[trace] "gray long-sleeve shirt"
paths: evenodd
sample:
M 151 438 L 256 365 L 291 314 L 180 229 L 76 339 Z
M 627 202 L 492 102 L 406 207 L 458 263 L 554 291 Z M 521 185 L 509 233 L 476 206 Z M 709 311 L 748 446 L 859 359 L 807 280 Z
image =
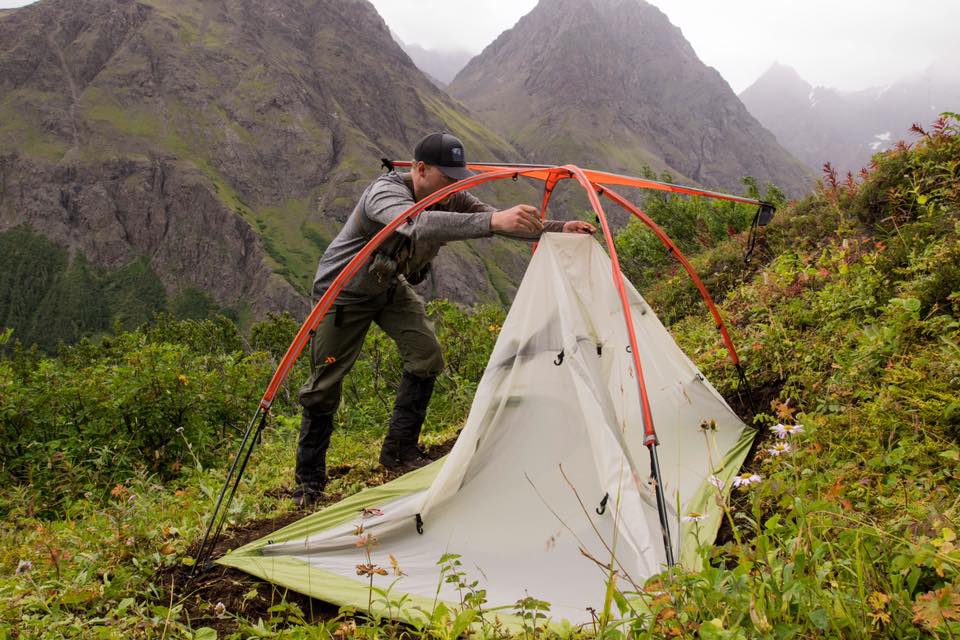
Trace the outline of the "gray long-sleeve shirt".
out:
M 441 204 L 406 221 L 381 246 L 378 251 L 393 258 L 402 253 L 398 275 L 385 280 L 369 273 L 366 267 L 362 268 L 344 288 L 337 300 L 342 303 L 358 302 L 383 293 L 396 281 L 397 276 L 415 273 L 431 261 L 447 241 L 491 237 L 491 217 L 496 210 L 464 190 L 452 195 Z M 313 286 L 314 297 L 319 298 L 354 256 L 383 228 L 415 204 L 411 175 L 391 172 L 379 177 L 366 188 L 344 226 L 325 251 L 319 263 Z M 544 224 L 544 231 L 562 231 L 564 222 L 547 220 Z M 535 240 L 537 236 L 514 236 L 526 240 Z

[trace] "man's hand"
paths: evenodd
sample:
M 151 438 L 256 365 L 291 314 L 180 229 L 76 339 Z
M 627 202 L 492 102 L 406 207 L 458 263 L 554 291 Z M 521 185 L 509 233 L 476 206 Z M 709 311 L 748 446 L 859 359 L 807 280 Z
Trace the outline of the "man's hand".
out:
M 578 220 L 573 220 L 565 223 L 563 227 L 563 233 L 570 233 L 593 234 L 596 232 L 596 228 L 590 223 Z
M 541 233 L 543 228 L 538 211 L 534 206 L 520 204 L 505 210 L 494 212 L 491 219 L 491 231 L 501 233 L 527 235 L 537 235 Z

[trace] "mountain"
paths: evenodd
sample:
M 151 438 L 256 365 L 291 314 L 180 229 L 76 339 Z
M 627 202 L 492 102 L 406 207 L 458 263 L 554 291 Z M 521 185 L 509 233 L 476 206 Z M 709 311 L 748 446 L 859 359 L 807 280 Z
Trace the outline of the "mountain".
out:
M 473 159 L 516 159 L 517 151 L 429 82 L 391 38 L 385 23 L 366 0 L 43 0 L 0 17 L 0 233 L 27 226 L 98 268 L 114 270 L 136 262 L 154 271 L 171 297 L 194 287 L 248 318 L 283 309 L 303 314 L 317 260 L 346 218 L 362 188 L 377 175 L 380 157 L 408 158 L 417 139 L 430 131 L 447 129 L 462 137 Z M 528 249 L 519 243 L 478 241 L 453 245 L 441 255 L 426 293 L 466 302 L 508 299 L 523 269 Z
M 403 49 L 410 57 L 416 66 L 429 77 L 438 81 L 441 87 L 446 87 L 463 67 L 473 58 L 474 54 L 464 50 L 453 50 L 431 49 L 425 48 L 417 44 L 409 44 L 399 41 Z
M 808 171 L 787 153 L 749 113 L 717 71 L 702 64 L 682 34 L 660 10 L 642 0 L 541 0 L 537 6 L 469 63 L 452 82 L 447 91 L 522 148 L 532 162 L 569 162 L 637 174 L 645 164 L 658 171 L 667 170 L 677 178 L 724 189 L 740 190 L 739 180 L 744 174 L 775 183 L 794 195 L 805 191 L 812 182 Z
M 828 161 L 841 172 L 856 171 L 869 164 L 872 154 L 890 148 L 897 140 L 892 132 L 905 132 L 915 121 L 925 126 L 936 119 L 941 112 L 960 108 L 960 80 L 951 66 L 943 61 L 929 67 L 925 72 L 903 79 L 885 87 L 846 92 L 824 87 L 815 87 L 805 80 L 791 67 L 777 63 L 740 94 L 740 98 L 755 117 L 776 135 L 781 144 L 810 167 L 818 171 Z

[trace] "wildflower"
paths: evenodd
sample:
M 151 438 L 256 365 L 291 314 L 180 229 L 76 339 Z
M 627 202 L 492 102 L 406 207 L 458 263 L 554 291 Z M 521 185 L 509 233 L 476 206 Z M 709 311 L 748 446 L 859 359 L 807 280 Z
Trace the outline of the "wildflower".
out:
M 719 490 L 723 490 L 725 485 L 724 481 L 715 475 L 711 475 L 708 479 L 709 483 Z
M 372 563 L 367 564 L 360 564 L 356 565 L 356 573 L 360 576 L 369 576 L 378 575 L 385 576 L 388 574 L 387 570 L 380 567 Z
M 747 472 L 745 472 L 733 478 L 733 487 L 740 487 L 747 486 L 761 482 L 762 479 L 760 475 Z
M 377 517 L 383 515 L 383 511 L 378 508 L 362 508 L 362 517 L 366 518 L 371 517 Z
M 189 380 L 187 376 L 182 374 L 179 374 L 177 378 L 180 383 L 184 386 L 188 385 L 189 384 Z
M 129 547 L 133 547 L 135 543 L 135 541 L 134 537 L 130 536 L 125 541 L 125 545 Z
M 341 623 L 337 630 L 333 633 L 334 637 L 339 639 L 351 637 L 355 634 L 357 629 L 355 621 L 349 619 L 347 622 Z
M 222 618 L 226 617 L 226 605 L 222 601 L 218 601 L 214 608 L 214 613 L 217 618 Z
M 693 511 L 686 515 L 683 519 L 684 522 L 698 522 L 704 518 L 704 514 L 699 512 Z
M 778 423 L 773 426 L 772 429 L 779 438 L 785 438 L 789 436 L 803 432 L 803 426 L 799 424 L 790 425 Z
M 376 537 L 371 534 L 367 533 L 358 538 L 354 545 L 358 548 L 362 548 L 371 549 L 377 545 L 378 541 Z
M 874 626 L 879 626 L 891 623 L 891 617 L 886 609 L 887 605 L 890 601 L 890 596 L 881 592 L 874 591 L 867 599 L 872 610 L 870 616 Z
M 393 572 L 394 576 L 399 577 L 406 575 L 401 569 L 398 562 L 396 558 L 393 554 L 388 554 L 389 561 Z
M 772 447 L 766 451 L 772 456 L 778 456 L 790 452 L 791 450 L 789 443 L 785 442 L 776 442 Z
M 27 560 L 20 560 L 16 569 L 15 574 L 20 575 L 27 573 L 31 570 L 33 566 L 31 561 Z

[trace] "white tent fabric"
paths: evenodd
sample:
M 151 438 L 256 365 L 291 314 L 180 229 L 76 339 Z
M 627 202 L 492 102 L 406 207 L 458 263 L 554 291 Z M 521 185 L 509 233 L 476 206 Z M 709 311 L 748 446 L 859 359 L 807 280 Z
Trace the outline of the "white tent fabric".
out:
M 551 604 L 551 616 L 577 623 L 591 620 L 587 607 L 601 608 L 608 574 L 600 567 L 612 559 L 621 576 L 620 587 L 629 590 L 665 567 L 665 557 L 643 428 L 638 388 L 621 304 L 612 281 L 610 259 L 594 237 L 548 233 L 538 245 L 478 387 L 466 426 L 429 487 L 375 504 L 383 515 L 350 518 L 287 540 L 281 535 L 234 554 L 229 564 L 269 577 L 271 561 L 282 558 L 308 563 L 311 568 L 366 584 L 366 578 L 357 578 L 356 565 L 364 560 L 355 532 L 358 523 L 380 540 L 373 561 L 388 567 L 387 555 L 392 553 L 405 574 L 394 586 L 393 591 L 433 599 L 439 586 L 441 600 L 460 601 L 454 586 L 442 583 L 437 560 L 446 552 L 461 554 L 465 572 L 486 589 L 489 606 L 510 606 L 528 594 Z M 680 556 L 681 522 L 692 506 L 702 511 L 709 476 L 720 471 L 747 428 L 681 350 L 637 291 L 626 283 L 659 446 L 658 450 L 675 555 Z M 246 553 L 259 568 L 255 572 L 240 562 Z M 377 576 L 374 584 L 385 588 L 394 578 Z M 704 421 L 716 423 L 716 431 L 701 430 Z M 603 496 L 610 496 L 603 514 L 597 512 Z M 419 513 L 423 533 L 417 533 L 416 518 Z M 718 518 L 710 526 L 715 535 Z

